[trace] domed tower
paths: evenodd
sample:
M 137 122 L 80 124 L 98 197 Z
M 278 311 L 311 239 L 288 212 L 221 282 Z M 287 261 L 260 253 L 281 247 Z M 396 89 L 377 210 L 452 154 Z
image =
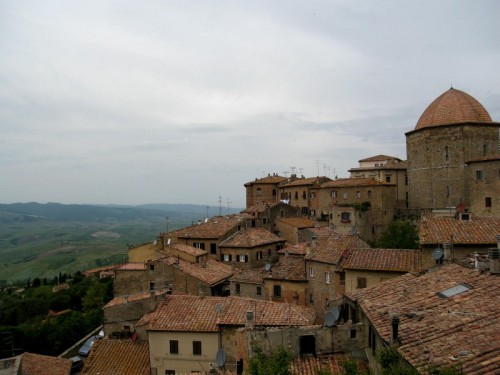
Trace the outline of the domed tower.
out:
M 470 176 L 467 163 L 473 160 L 490 157 L 498 153 L 500 123 L 493 122 L 487 111 L 476 99 L 464 92 L 451 88 L 432 102 L 422 114 L 414 130 L 406 133 L 409 190 L 408 195 L 408 204 L 409 208 L 434 209 L 450 207 L 455 207 L 460 204 L 470 206 Z

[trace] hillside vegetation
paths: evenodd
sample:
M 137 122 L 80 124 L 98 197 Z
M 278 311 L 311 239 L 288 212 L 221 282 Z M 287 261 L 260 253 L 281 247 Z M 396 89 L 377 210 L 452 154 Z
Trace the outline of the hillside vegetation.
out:
M 67 205 L 55 203 L 40 204 L 36 203 L 18 203 L 14 204 L 0 204 L 0 284 L 22 283 L 29 279 L 38 278 L 51 279 L 60 273 L 72 273 L 106 265 L 126 262 L 128 246 L 153 241 L 161 233 L 167 229 L 167 216 L 169 230 L 189 225 L 206 216 L 208 206 L 162 204 L 156 205 L 126 206 Z M 219 207 L 208 207 L 209 217 L 219 213 Z

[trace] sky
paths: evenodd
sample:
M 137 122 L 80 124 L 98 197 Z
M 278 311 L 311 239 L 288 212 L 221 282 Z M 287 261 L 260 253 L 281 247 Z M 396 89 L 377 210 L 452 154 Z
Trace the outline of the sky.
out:
M 432 101 L 452 86 L 475 97 L 486 109 L 494 121 L 500 121 L 500 2 L 494 0 L 388 1 L 244 0 L 80 1 L 22 1 L 0 0 L 0 203 L 33 202 L 95 204 L 187 203 L 239 207 L 246 205 L 244 183 L 275 173 L 289 176 L 292 171 L 305 176 L 349 177 L 348 169 L 358 166 L 358 160 L 383 153 L 406 160 L 405 133 L 413 130 L 421 114 Z

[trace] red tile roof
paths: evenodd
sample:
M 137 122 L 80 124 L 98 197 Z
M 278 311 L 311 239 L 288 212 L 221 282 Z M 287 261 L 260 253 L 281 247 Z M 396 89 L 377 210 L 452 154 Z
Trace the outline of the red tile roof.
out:
M 263 284 L 263 277 L 268 274 L 261 268 L 256 269 L 238 270 L 234 276 L 230 278 L 230 281 L 248 283 L 259 284 Z
M 263 279 L 276 280 L 299 281 L 307 281 L 305 269 L 305 262 L 303 256 L 286 256 L 281 258 L 279 263 L 272 265 L 271 269 Z
M 228 247 L 240 247 L 251 248 L 285 241 L 285 240 L 267 230 L 263 228 L 250 228 L 241 230 L 235 233 L 227 239 L 219 244 L 219 248 Z
M 291 366 L 292 374 L 309 375 L 317 375 L 320 370 L 325 371 L 330 374 L 344 374 L 343 364 L 349 360 L 353 360 L 351 356 L 346 354 L 332 354 L 328 355 L 321 355 L 306 357 L 297 357 L 293 359 Z M 361 364 L 360 368 L 366 369 L 366 364 Z
M 316 184 L 317 185 L 324 183 L 327 181 L 330 181 L 330 178 L 323 176 L 321 177 L 302 178 L 298 178 L 280 186 L 280 188 L 297 186 L 312 185 Z
M 230 278 L 234 273 L 232 267 L 212 259 L 206 259 L 205 267 L 198 263 L 192 263 L 176 257 L 164 257 L 151 262 L 161 262 L 169 265 L 178 267 L 178 270 L 183 272 L 211 286 L 216 285 Z
M 393 185 L 376 180 L 372 178 L 341 178 L 343 179 L 332 180 L 334 181 L 327 182 L 321 185 L 321 188 L 333 188 L 347 187 L 370 186 L 380 186 Z
M 345 294 L 352 300 L 357 300 L 362 309 L 378 333 L 387 343 L 390 339 L 391 314 L 397 314 L 400 318 L 398 339 L 400 343 L 398 350 L 408 362 L 421 371 L 428 365 L 449 366 L 460 364 L 466 374 L 495 374 L 500 372 L 500 286 L 497 276 L 462 267 L 456 264 L 449 264 L 430 271 L 422 275 L 407 274 L 370 287 Z M 469 289 L 450 297 L 442 297 L 437 293 L 460 285 L 465 286 Z
M 248 182 L 243 185 L 245 186 L 250 186 L 254 184 L 278 184 L 288 180 L 287 179 L 287 178 L 282 176 L 274 175 L 270 175 L 266 177 L 264 177 L 259 179 L 257 178 L 253 181 Z
M 234 228 L 244 220 L 244 215 L 228 215 L 226 216 L 218 216 L 210 218 L 207 222 L 203 222 L 178 230 L 170 232 L 164 235 L 167 238 L 176 238 L 207 239 L 218 239 Z
M 246 326 L 246 311 L 254 311 L 253 326 L 304 326 L 313 324 L 316 314 L 312 308 L 307 307 L 240 297 L 213 297 L 183 296 L 169 295 L 158 307 L 156 311 L 145 316 L 137 325 L 149 324 L 148 330 L 161 331 L 218 332 L 218 325 L 227 325 Z M 220 306 L 221 312 L 217 313 L 217 305 Z
M 37 354 L 25 352 L 27 353 L 22 354 L 21 365 L 22 370 L 19 375 L 44 375 L 48 374 L 55 375 L 69 375 L 70 373 L 72 362 L 68 359 Z
M 125 304 L 143 300 L 151 298 L 151 292 L 143 292 L 141 293 L 133 294 L 126 296 L 128 297 L 123 296 L 114 298 L 106 304 L 103 308 L 107 308 L 111 307 Z M 159 296 L 165 293 L 167 291 L 156 290 L 155 292 L 155 296 Z
M 311 246 L 309 252 L 305 257 L 306 260 L 311 261 L 315 261 L 332 264 L 339 264 L 343 257 L 347 257 L 350 251 L 356 247 L 356 237 L 352 235 L 338 233 L 328 229 L 329 228 L 317 228 L 313 230 L 317 234 L 317 239 L 311 243 Z
M 140 262 L 141 263 L 128 263 L 116 269 L 118 270 L 137 271 L 142 271 L 146 269 L 144 263 Z
M 275 220 L 275 222 L 281 222 L 299 229 L 308 228 L 313 228 L 315 225 L 316 221 L 312 219 L 305 217 L 299 216 L 301 217 L 280 217 Z
M 308 248 L 311 245 L 305 242 L 303 242 L 294 245 L 290 245 L 278 251 L 279 254 L 286 254 L 288 251 L 288 254 L 295 255 L 306 255 L 308 250 Z
M 500 218 L 491 217 L 491 218 L 478 217 L 472 216 L 470 221 L 466 221 L 447 217 L 443 217 L 423 216 L 420 222 L 420 229 L 419 234 L 420 244 L 425 245 L 429 245 L 442 244 L 448 242 L 455 244 L 466 245 L 496 245 L 496 235 L 500 233 Z
M 384 249 L 364 248 L 362 249 L 354 249 L 345 261 L 343 265 L 343 269 L 358 270 L 384 271 L 395 272 L 419 272 L 422 270 L 421 257 L 421 250 L 401 249 Z
M 407 161 L 396 160 L 393 160 L 389 161 L 383 165 L 376 167 L 361 167 L 351 168 L 348 172 L 361 171 L 385 170 L 403 170 L 407 169 L 408 165 Z
M 112 340 L 104 337 L 104 339 L 95 341 L 81 373 L 83 375 L 150 375 L 151 372 L 148 341 L 135 342 L 128 340 Z
M 374 156 L 359 160 L 359 162 L 363 162 L 380 161 L 389 161 L 396 160 L 400 161 L 402 160 L 396 157 L 380 154 L 375 156 Z
M 173 249 L 196 257 L 199 256 L 207 254 L 207 252 L 206 251 L 189 245 L 181 244 L 175 244 L 170 247 Z M 168 255 L 169 248 L 167 247 L 163 253 L 167 253 Z

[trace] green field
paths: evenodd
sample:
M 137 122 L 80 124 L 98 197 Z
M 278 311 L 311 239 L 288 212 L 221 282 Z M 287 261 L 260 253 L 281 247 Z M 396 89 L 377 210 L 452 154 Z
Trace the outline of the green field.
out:
M 51 279 L 61 273 L 72 273 L 106 265 L 123 263 L 127 261 L 128 246 L 154 241 L 166 228 L 166 217 L 169 216 L 169 229 L 182 228 L 203 217 L 207 207 L 186 205 L 184 212 L 167 210 L 169 206 L 164 209 L 88 206 L 28 203 L 30 204 L 0 205 L 0 284 L 21 283 L 37 277 Z M 176 210 L 183 209 L 177 205 Z

